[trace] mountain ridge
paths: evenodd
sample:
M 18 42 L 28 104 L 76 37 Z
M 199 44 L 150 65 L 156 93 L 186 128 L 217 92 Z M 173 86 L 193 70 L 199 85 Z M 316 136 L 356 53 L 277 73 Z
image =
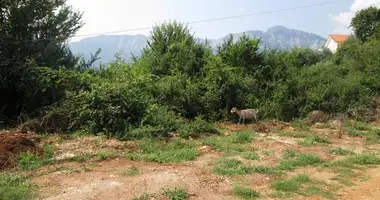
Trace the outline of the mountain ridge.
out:
M 74 54 L 83 54 L 86 60 L 90 58 L 90 53 L 94 52 L 99 48 L 103 49 L 102 50 L 99 56 L 102 58 L 97 62 L 106 63 L 112 61 L 117 53 L 124 58 L 127 59 L 131 58 L 132 53 L 136 56 L 141 55 L 141 50 L 146 46 L 149 36 L 141 34 L 137 34 L 133 35 L 102 35 L 84 38 L 77 42 L 72 42 L 68 44 Z M 317 49 L 321 49 L 326 40 L 326 39 L 316 34 L 295 29 L 291 29 L 281 25 L 277 25 L 269 28 L 265 31 L 257 30 L 249 30 L 238 33 L 232 33 L 235 42 L 239 37 L 245 33 L 251 38 L 261 38 L 260 48 L 279 49 L 290 49 L 298 47 Z M 214 49 L 226 39 L 230 34 L 218 39 L 206 39 L 210 42 L 210 46 Z M 206 40 L 202 38 L 196 38 L 202 43 Z

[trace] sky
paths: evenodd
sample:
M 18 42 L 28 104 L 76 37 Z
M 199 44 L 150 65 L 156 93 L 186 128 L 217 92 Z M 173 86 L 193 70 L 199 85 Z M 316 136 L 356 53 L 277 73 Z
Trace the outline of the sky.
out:
M 155 24 L 170 20 L 176 20 L 184 23 L 219 18 L 285 9 L 322 3 L 337 0 L 243 0 L 67 0 L 67 4 L 72 5 L 74 9 L 84 12 L 83 18 L 85 25 L 79 31 L 73 41 L 81 39 L 83 35 L 93 34 L 116 31 L 122 31 L 114 34 L 143 34 L 148 35 L 150 30 L 128 31 L 123 31 L 133 29 L 153 27 Z M 358 10 L 372 6 L 380 7 L 380 0 L 341 0 L 343 1 L 318 6 L 250 16 L 238 18 L 194 24 L 188 26 L 197 37 L 214 39 L 223 37 L 229 33 L 236 33 L 251 30 L 262 30 L 264 31 L 273 26 L 280 25 L 290 28 L 314 33 L 326 38 L 330 33 L 340 33 L 345 34 L 350 33 L 349 24 L 351 19 Z

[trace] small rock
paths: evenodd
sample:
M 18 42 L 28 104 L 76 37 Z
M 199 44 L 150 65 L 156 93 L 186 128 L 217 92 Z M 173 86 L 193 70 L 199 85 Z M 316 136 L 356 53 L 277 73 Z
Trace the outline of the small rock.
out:
M 231 133 L 225 132 L 224 131 L 224 136 L 229 136 L 230 134 Z

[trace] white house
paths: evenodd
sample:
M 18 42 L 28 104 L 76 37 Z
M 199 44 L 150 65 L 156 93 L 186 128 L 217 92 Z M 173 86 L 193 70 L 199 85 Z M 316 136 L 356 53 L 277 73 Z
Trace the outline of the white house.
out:
M 334 53 L 335 53 L 340 45 L 350 37 L 349 35 L 330 34 L 325 44 L 324 43 L 324 47 L 330 49 L 331 52 Z

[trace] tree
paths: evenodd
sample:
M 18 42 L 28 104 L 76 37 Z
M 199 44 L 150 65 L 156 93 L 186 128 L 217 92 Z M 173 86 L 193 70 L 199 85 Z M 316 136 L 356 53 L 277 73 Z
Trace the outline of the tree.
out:
M 355 35 L 360 41 L 364 43 L 370 40 L 370 39 L 376 32 L 379 26 L 380 20 L 380 9 L 379 9 L 375 7 L 369 7 L 369 8 L 358 11 L 355 16 L 352 20 L 350 25 L 354 30 Z
M 66 5 L 66 0 L 2 0 L 0 4 L 0 95 L 7 98 L 0 98 L 0 108 L 4 108 L 0 118 L 11 118 L 20 113 L 23 109 L 25 99 L 28 95 L 32 95 L 35 91 L 30 91 L 38 82 L 39 77 L 30 76 L 30 74 L 40 66 L 45 66 L 53 69 L 57 69 L 61 66 L 70 69 L 75 67 L 79 58 L 74 56 L 68 47 L 67 40 L 71 37 L 84 25 L 81 20 L 82 18 L 82 13 L 78 11 L 74 11 L 72 7 Z M 33 99 L 33 96 L 28 97 Z

